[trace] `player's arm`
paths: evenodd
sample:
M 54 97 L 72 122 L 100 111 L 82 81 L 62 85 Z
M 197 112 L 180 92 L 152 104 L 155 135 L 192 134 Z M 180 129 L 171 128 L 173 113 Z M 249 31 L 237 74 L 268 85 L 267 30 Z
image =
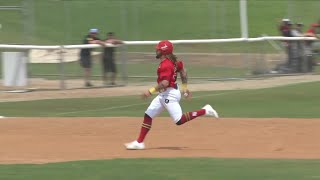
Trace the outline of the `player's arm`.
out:
M 188 89 L 188 77 L 187 70 L 186 70 L 183 62 L 182 61 L 178 61 L 177 64 L 178 72 L 179 72 L 182 83 L 181 87 L 184 97 L 189 98 L 187 99 L 191 98 L 191 93 Z
M 187 83 L 188 85 L 188 77 L 187 72 L 185 68 L 182 68 L 179 73 L 181 78 L 182 84 L 182 88 L 181 86 L 183 94 L 186 98 L 191 98 L 192 95 L 188 88 Z
M 153 93 L 158 92 L 163 92 L 169 85 L 170 78 L 172 75 L 172 71 L 171 73 L 170 67 L 167 67 L 163 66 L 160 73 L 159 78 L 160 82 L 154 87 L 151 88 L 144 92 L 143 97 L 146 98 L 152 95 Z
M 105 46 L 104 41 L 103 41 L 99 39 L 89 38 L 87 40 L 89 45 L 90 44 L 98 44 L 104 46 Z
M 182 68 L 184 69 L 181 69 L 179 73 L 181 78 L 182 83 L 183 85 L 187 85 L 188 81 L 187 73 L 186 69 Z
M 169 81 L 167 80 L 163 80 L 160 82 L 154 87 L 150 88 L 148 91 L 150 95 L 156 92 L 163 92 L 169 85 Z
M 107 43 L 114 45 L 124 44 L 123 41 L 116 39 L 108 39 L 104 41 L 103 42 L 105 46 L 106 44 L 104 43 L 106 43 L 109 44 Z
M 124 42 L 123 41 L 118 39 L 114 39 L 113 42 L 113 44 L 124 44 Z
M 156 85 L 156 86 L 149 89 L 143 94 L 143 97 L 146 98 L 157 92 L 161 92 L 165 90 L 169 85 L 169 81 L 165 79 L 161 81 Z

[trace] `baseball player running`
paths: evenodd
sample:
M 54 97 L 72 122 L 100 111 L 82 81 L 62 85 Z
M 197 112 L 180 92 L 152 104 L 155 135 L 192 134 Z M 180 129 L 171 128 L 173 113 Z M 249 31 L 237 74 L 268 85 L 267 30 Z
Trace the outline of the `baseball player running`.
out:
M 126 149 L 133 150 L 140 150 L 145 148 L 144 141 L 147 134 L 151 128 L 152 120 L 165 109 L 168 111 L 171 117 L 176 125 L 181 125 L 198 117 L 203 115 L 212 116 L 218 119 L 218 114 L 209 104 L 205 105 L 202 109 L 190 112 L 183 113 L 179 102 L 181 98 L 181 93 L 179 87 L 176 82 L 178 72 L 180 74 L 182 82 L 181 88 L 183 93 L 186 98 L 191 98 L 191 94 L 187 87 L 187 74 L 182 61 L 178 61 L 176 56 L 173 53 L 173 46 L 171 42 L 167 40 L 162 40 L 164 41 L 160 41 L 156 47 L 156 58 L 161 61 L 157 71 L 158 76 L 157 81 L 158 84 L 150 89 L 143 93 L 143 98 L 148 98 L 154 93 L 159 92 L 158 96 L 155 97 L 145 112 L 144 118 L 138 139 L 132 142 L 125 144 Z

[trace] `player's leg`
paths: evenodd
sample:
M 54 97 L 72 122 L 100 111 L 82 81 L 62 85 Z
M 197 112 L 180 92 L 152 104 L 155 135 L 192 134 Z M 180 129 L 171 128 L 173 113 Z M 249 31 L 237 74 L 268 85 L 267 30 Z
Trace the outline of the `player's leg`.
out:
M 176 123 L 177 125 L 181 125 L 198 117 L 201 116 L 205 115 L 205 109 L 200 109 L 198 110 L 184 113 L 181 117 Z
M 152 125 L 152 121 L 154 117 L 155 117 L 162 112 L 164 108 L 160 102 L 159 97 L 158 95 L 157 97 L 153 99 L 153 100 L 145 112 L 144 118 L 140 131 L 139 135 L 136 141 L 134 141 L 130 143 L 125 144 L 126 148 L 129 149 L 144 149 L 144 143 L 143 143 L 146 136 L 150 130 Z
M 116 69 L 116 65 L 113 59 L 111 61 L 111 73 L 112 71 L 111 78 L 111 83 L 112 85 L 116 85 L 116 82 L 115 84 L 117 70 Z
M 176 122 L 177 125 L 181 125 L 196 118 L 200 116 L 206 115 L 208 116 L 212 116 L 216 118 L 219 118 L 218 114 L 215 109 L 212 108 L 211 105 L 208 104 L 206 105 L 200 109 L 195 111 L 187 112 L 183 114 L 178 122 Z
M 179 103 L 181 96 L 180 91 L 178 90 L 172 90 L 174 91 L 170 91 L 168 95 L 163 97 L 163 99 L 161 99 L 161 101 L 164 107 L 166 108 L 173 120 L 177 125 L 181 125 L 196 118 L 200 116 L 207 115 L 218 117 L 218 115 L 214 109 L 209 105 L 204 106 L 203 108 L 195 111 L 187 112 L 183 114 L 182 115 L 182 110 L 180 105 Z
M 196 110 L 198 111 L 187 112 L 183 114 L 182 111 L 181 107 L 179 103 L 175 98 L 169 97 L 167 98 L 166 98 L 161 102 L 163 102 L 165 107 L 169 113 L 175 124 L 176 123 L 177 125 L 181 125 L 196 118 L 197 117 L 204 115 L 205 115 L 205 111 L 204 109 Z
M 105 65 L 106 69 L 106 73 L 108 73 L 110 78 L 110 85 L 115 85 L 115 77 L 114 73 L 115 65 L 114 65 L 112 57 L 106 57 L 106 67 Z
M 85 79 L 85 86 L 89 87 L 93 85 L 91 83 L 90 81 L 91 73 L 91 68 L 84 68 L 84 75 L 85 73 L 84 77 L 85 75 L 84 81 Z
M 181 98 L 181 94 L 179 90 L 171 89 L 166 90 L 168 91 L 163 92 L 161 96 L 159 98 L 160 102 L 165 109 L 169 112 L 170 116 L 175 123 L 177 123 L 180 119 L 182 115 L 182 110 L 180 105 L 179 102 Z
M 85 86 L 89 87 L 93 85 L 90 83 L 91 73 L 91 65 L 92 67 L 91 61 L 91 57 L 89 56 L 81 56 L 80 60 L 81 64 L 82 68 L 83 66 L 84 72 L 84 76 Z
M 106 61 L 107 61 L 105 56 L 103 56 L 101 60 L 102 73 L 102 77 L 103 85 L 107 85 L 107 78 L 108 80 L 107 75 L 107 68 Z
M 145 112 L 144 119 L 139 136 L 137 140 L 139 142 L 143 142 L 145 137 L 151 128 L 152 123 L 152 119 L 154 118 L 163 111 L 164 107 L 162 105 L 160 101 L 160 96 L 155 97 Z

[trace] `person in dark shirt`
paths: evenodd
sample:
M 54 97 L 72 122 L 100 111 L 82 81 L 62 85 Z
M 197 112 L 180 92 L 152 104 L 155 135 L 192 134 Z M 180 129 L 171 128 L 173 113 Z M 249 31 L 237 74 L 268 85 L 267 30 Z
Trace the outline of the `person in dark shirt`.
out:
M 309 59 L 308 63 L 308 71 L 313 71 L 315 66 L 317 65 L 315 57 L 315 55 L 319 54 L 320 50 L 320 41 L 318 40 L 311 40 L 306 42 L 307 51 Z M 313 37 L 319 39 L 320 39 L 320 20 L 316 23 L 311 24 L 309 29 L 308 29 L 304 35 L 307 37 Z
M 92 62 L 91 57 L 91 50 L 93 50 L 89 48 L 85 48 L 80 50 L 80 64 L 81 66 L 84 70 L 84 76 L 85 86 L 87 87 L 91 87 L 92 85 L 90 81 L 91 73 Z M 103 41 L 102 41 L 97 37 L 98 33 L 98 29 L 90 29 L 88 35 L 86 35 L 83 41 L 83 44 L 97 44 L 104 45 Z
M 105 85 L 107 85 L 108 77 L 108 73 L 111 73 L 111 80 L 110 84 L 113 85 L 115 85 L 116 73 L 117 73 L 114 55 L 115 49 L 115 47 L 105 47 L 104 50 L 102 58 L 102 66 L 103 80 Z M 123 44 L 123 41 L 120 40 L 115 38 L 115 36 L 113 32 L 109 32 L 108 34 L 107 32 L 107 37 L 104 41 L 104 43 L 115 45 L 119 44 Z
M 282 19 L 282 20 L 279 26 L 279 30 L 281 35 L 285 37 L 293 37 L 292 33 L 293 27 L 293 23 L 289 20 L 291 19 Z M 293 63 L 293 53 L 292 42 L 290 41 L 285 40 L 281 42 L 283 43 L 281 44 L 285 47 L 287 54 L 287 62 L 286 64 L 287 68 L 291 68 L 291 67 Z
M 291 36 L 290 33 L 290 26 L 292 26 L 292 24 L 290 20 L 291 19 L 282 19 L 281 23 L 280 23 L 278 28 L 280 32 L 281 35 L 285 37 L 289 37 Z

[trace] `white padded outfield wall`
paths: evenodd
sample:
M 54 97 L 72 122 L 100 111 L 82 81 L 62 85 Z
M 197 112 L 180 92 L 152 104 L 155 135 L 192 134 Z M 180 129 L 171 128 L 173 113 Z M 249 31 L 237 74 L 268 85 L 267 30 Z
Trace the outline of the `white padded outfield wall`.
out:
M 26 60 L 25 53 L 21 52 L 4 52 L 2 53 L 3 71 L 3 85 L 7 87 L 27 86 L 27 64 Z

